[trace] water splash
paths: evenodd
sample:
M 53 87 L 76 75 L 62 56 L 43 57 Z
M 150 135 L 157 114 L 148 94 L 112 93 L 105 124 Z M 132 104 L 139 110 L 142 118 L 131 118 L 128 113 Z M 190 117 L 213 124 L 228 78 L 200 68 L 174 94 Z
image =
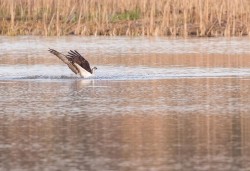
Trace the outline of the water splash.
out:
M 170 67 L 166 68 L 144 67 L 139 67 L 141 66 L 134 67 L 98 66 L 98 69 L 95 75 L 86 79 L 95 80 L 128 80 L 167 79 L 189 78 L 224 77 L 250 77 L 250 69 L 246 68 L 211 68 L 189 67 Z M 22 66 L 6 66 L 1 68 L 0 80 L 61 80 L 80 79 L 84 79 L 82 78 L 71 73 L 71 72 L 66 66 L 62 65 L 47 66 L 39 65 L 33 65 L 28 67 Z

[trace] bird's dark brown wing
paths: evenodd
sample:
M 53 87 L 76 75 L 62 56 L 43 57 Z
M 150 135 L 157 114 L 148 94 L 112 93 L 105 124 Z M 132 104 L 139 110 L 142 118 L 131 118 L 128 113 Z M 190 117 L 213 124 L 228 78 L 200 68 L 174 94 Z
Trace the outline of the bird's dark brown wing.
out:
M 92 75 L 92 70 L 91 70 L 89 62 L 81 55 L 75 50 L 73 51 L 74 50 L 70 50 L 68 53 L 67 57 L 72 63 L 76 63 L 86 70 L 87 71 L 91 73 Z
M 69 58 L 68 60 L 68 57 L 64 55 L 61 53 L 60 53 L 57 51 L 53 49 L 49 49 L 49 52 L 53 54 L 63 61 L 66 65 L 67 64 L 70 69 L 76 74 L 79 72 L 77 68 L 74 66 L 70 60 Z

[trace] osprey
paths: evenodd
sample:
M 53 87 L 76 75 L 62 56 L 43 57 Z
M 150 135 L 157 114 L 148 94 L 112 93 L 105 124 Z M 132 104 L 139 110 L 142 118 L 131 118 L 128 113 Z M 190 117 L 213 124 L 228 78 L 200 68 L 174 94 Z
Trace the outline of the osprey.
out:
M 94 72 L 97 68 L 96 67 L 90 68 L 89 62 L 81 55 L 75 50 L 70 50 L 68 53 L 68 55 L 63 55 L 65 54 L 60 53 L 53 49 L 49 49 L 49 52 L 53 54 L 63 61 L 64 63 L 68 65 L 68 66 L 75 74 L 79 75 L 84 78 L 90 77 L 90 76 L 94 74 Z

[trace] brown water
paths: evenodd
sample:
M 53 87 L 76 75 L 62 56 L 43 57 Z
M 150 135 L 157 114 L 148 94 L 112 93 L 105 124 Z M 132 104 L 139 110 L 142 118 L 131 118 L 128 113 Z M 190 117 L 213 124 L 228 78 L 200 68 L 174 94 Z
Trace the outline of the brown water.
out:
M 250 170 L 250 56 L 249 39 L 245 38 L 221 39 L 183 39 L 111 38 L 86 38 L 76 37 L 54 38 L 24 37 L 1 37 L 0 44 L 0 170 L 66 170 L 119 170 L 130 171 L 201 170 Z M 68 68 L 56 58 L 47 52 L 48 47 L 64 52 L 71 49 L 76 49 L 85 54 L 90 63 L 98 67 L 96 74 L 92 78 L 82 79 L 73 75 Z

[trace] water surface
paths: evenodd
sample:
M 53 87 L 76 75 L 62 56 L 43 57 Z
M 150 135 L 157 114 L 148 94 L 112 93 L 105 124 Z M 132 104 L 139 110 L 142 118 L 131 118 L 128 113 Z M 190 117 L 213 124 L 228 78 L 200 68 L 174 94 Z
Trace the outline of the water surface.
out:
M 0 44 L 0 170 L 121 170 L 163 170 L 250 170 L 249 120 L 250 122 L 250 51 L 248 38 L 237 38 L 185 39 L 146 38 L 70 37 L 54 38 L 31 37 L 1 37 Z M 48 52 L 48 48 L 53 48 L 64 53 L 71 49 L 75 49 L 84 54 L 91 64 L 99 68 L 94 76 L 87 79 L 82 79 L 76 76 L 59 60 Z

